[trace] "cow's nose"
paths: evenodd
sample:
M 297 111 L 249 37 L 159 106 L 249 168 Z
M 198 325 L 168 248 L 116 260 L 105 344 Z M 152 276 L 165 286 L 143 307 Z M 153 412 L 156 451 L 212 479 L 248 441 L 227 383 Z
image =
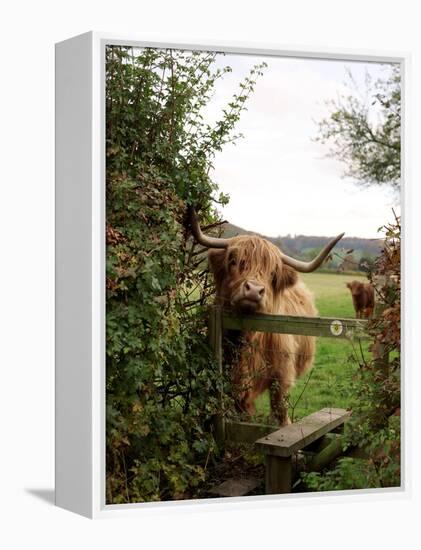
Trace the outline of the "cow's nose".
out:
M 246 281 L 244 284 L 244 297 L 249 300 L 256 301 L 260 301 L 263 297 L 265 290 L 264 286 L 262 285 L 257 284 L 250 281 Z

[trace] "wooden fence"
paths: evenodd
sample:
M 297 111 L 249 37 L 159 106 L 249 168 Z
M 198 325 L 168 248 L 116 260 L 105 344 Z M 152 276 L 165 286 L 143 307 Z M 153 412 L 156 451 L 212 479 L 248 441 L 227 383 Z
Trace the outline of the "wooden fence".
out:
M 325 439 L 329 433 L 340 428 L 349 416 L 349 412 L 342 409 L 327 408 L 312 414 L 293 424 L 279 428 L 275 426 L 226 420 L 223 413 L 215 419 L 215 436 L 220 445 L 227 441 L 239 443 L 254 443 L 266 456 L 266 493 L 270 494 L 290 492 L 293 478 L 293 458 L 298 451 L 304 450 L 312 445 L 318 444 L 319 455 L 313 457 L 313 464 L 319 468 L 323 467 L 327 460 L 331 460 L 341 452 L 341 447 L 336 438 Z M 318 317 L 307 317 L 260 314 L 239 315 L 231 311 L 224 310 L 219 306 L 213 306 L 210 311 L 209 330 L 209 338 L 221 375 L 223 367 L 223 332 L 227 330 L 250 331 L 291 334 L 350 340 L 367 338 L 366 331 L 367 320 Z

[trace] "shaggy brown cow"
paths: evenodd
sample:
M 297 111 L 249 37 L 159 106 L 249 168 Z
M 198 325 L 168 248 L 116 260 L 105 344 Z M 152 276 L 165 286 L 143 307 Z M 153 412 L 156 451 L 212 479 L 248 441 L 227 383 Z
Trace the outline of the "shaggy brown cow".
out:
M 362 283 L 355 280 L 345 285 L 351 290 L 353 303 L 357 319 L 358 318 L 369 318 L 372 316 L 374 308 L 374 290 L 373 286 L 369 283 Z
M 240 312 L 277 314 L 303 316 L 317 316 L 313 296 L 299 278 L 297 272 L 311 272 L 318 268 L 338 241 L 342 238 L 343 233 L 331 241 L 312 262 L 303 262 L 286 256 L 280 249 L 270 242 L 258 236 L 239 236 L 228 239 L 222 239 L 206 236 L 202 233 L 194 210 L 191 210 L 191 225 L 193 234 L 197 242 L 210 249 L 208 255 L 210 267 L 215 279 L 217 302 L 221 305 L 231 307 Z M 315 350 L 315 338 L 307 336 L 256 332 L 244 332 L 242 336 L 239 352 L 233 366 L 233 385 L 238 408 L 252 415 L 255 411 L 254 401 L 265 389 L 270 389 L 271 412 L 281 426 L 289 422 L 285 399 L 296 378 L 311 368 Z

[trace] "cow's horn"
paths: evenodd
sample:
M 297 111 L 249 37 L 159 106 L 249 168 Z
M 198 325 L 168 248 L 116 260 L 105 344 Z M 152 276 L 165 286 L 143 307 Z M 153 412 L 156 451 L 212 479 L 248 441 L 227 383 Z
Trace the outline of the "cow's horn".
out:
M 220 238 L 207 236 L 202 233 L 194 207 L 190 206 L 189 209 L 189 217 L 193 236 L 198 243 L 205 247 L 210 248 L 227 248 L 229 243 L 229 239 Z
M 311 272 L 317 269 L 322 263 L 332 249 L 337 243 L 344 235 L 344 233 L 342 233 L 328 243 L 318 255 L 312 261 L 308 262 L 304 262 L 290 257 L 286 255 L 281 252 L 282 256 L 283 262 L 296 270 L 300 272 L 307 273 Z

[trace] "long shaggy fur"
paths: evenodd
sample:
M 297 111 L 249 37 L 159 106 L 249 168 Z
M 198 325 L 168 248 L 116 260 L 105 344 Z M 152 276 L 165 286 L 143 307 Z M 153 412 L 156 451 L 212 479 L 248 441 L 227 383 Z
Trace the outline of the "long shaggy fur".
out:
M 209 254 L 209 263 L 214 276 L 218 303 L 228 307 L 233 305 L 245 282 L 251 280 L 264 286 L 264 296 L 258 310 L 261 313 L 306 316 L 317 316 L 313 296 L 299 279 L 296 271 L 283 263 L 279 249 L 268 241 L 256 236 L 240 236 L 232 239 L 227 249 L 210 249 Z M 237 358 L 233 366 L 233 384 L 239 409 L 251 414 L 255 412 L 254 400 L 265 390 L 270 389 L 272 413 L 281 425 L 288 422 L 287 410 L 285 399 L 296 378 L 311 368 L 315 351 L 315 341 L 313 337 L 293 335 L 252 332 L 245 332 L 242 336 L 242 341 Z

